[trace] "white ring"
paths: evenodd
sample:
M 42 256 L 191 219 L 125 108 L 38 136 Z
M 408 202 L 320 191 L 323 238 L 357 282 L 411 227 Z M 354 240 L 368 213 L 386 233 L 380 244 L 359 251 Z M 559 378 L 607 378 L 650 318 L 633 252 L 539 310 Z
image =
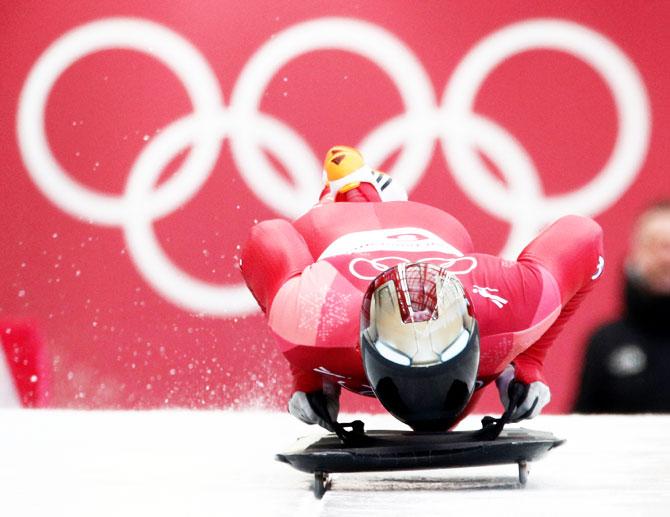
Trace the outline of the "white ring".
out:
M 244 172 L 244 179 L 266 204 L 285 214 L 295 214 L 297 206 L 301 211 L 312 205 L 318 194 L 320 183 L 316 184 L 309 198 L 302 196 L 297 200 L 288 196 L 282 198 L 275 193 L 281 183 L 270 180 L 275 174 L 270 163 L 255 144 L 254 131 L 262 94 L 272 78 L 281 67 L 292 59 L 307 52 L 323 49 L 338 49 L 362 55 L 381 67 L 395 83 L 405 106 L 404 125 L 405 136 L 409 139 L 394 168 L 388 172 L 409 187 L 415 184 L 432 155 L 434 133 L 425 139 L 418 122 L 434 114 L 435 100 L 427 75 L 411 51 L 390 33 L 372 24 L 357 20 L 342 18 L 324 18 L 297 24 L 275 35 L 252 56 L 242 71 L 231 96 L 231 108 L 237 121 L 245 125 L 233 135 L 232 147 L 236 160 Z M 311 154 L 296 158 L 295 167 L 301 169 L 301 176 L 319 181 L 321 168 L 319 161 Z M 366 143 L 363 150 L 370 153 L 372 165 L 377 157 L 384 154 Z M 269 183 L 273 183 L 273 189 L 259 188 Z
M 159 293 L 172 302 L 189 310 L 220 316 L 242 315 L 256 311 L 256 304 L 245 285 L 224 286 L 215 287 L 203 281 L 192 278 L 176 266 L 165 255 L 156 237 L 153 227 L 153 216 L 145 201 L 151 194 L 155 184 L 163 170 L 175 155 L 192 143 L 198 122 L 194 117 L 187 117 L 172 124 L 148 143 L 134 164 L 126 184 L 125 196 L 127 203 L 124 224 L 124 233 L 130 254 L 142 275 Z M 222 115 L 218 120 L 218 125 L 211 128 L 218 139 L 228 131 L 229 119 Z
M 112 18 L 83 25 L 61 36 L 43 53 L 32 68 L 21 93 L 17 118 L 17 128 L 19 147 L 28 172 L 42 191 L 52 202 L 71 215 L 101 225 L 117 225 L 122 222 L 125 209 L 123 198 L 94 192 L 78 184 L 64 171 L 51 152 L 45 132 L 45 108 L 49 94 L 60 74 L 80 58 L 97 51 L 119 48 L 130 49 L 146 53 L 155 57 L 169 68 L 182 82 L 192 102 L 194 111 L 206 119 L 207 114 L 220 109 L 222 99 L 216 78 L 205 60 L 193 46 L 179 35 L 156 23 L 134 19 Z M 200 139 L 179 170 L 157 190 L 151 204 L 157 216 L 168 214 L 187 199 L 195 186 L 193 177 L 206 178 L 219 153 L 220 142 L 203 131 Z
M 513 24 L 488 36 L 467 54 L 456 69 L 444 93 L 441 116 L 450 130 L 443 133 L 442 138 L 444 150 L 458 184 L 471 199 L 485 210 L 492 211 L 513 223 L 522 219 L 515 211 L 531 201 L 541 224 L 570 211 L 593 215 L 606 209 L 628 188 L 634 179 L 645 156 L 649 137 L 649 107 L 646 92 L 641 79 L 634 66 L 616 46 L 603 36 L 578 24 L 557 20 L 532 20 Z M 517 53 L 538 48 L 545 48 L 567 52 L 581 59 L 594 68 L 606 82 L 614 97 L 619 123 L 619 132 L 610 158 L 598 176 L 575 193 L 531 199 L 518 190 L 519 197 L 510 196 L 495 188 L 491 188 L 492 182 L 484 179 L 489 173 L 472 146 L 472 112 L 475 96 L 488 74 L 505 59 Z M 528 181 L 535 181 L 531 174 L 537 177 L 533 167 L 516 170 Z M 481 203 L 482 188 L 480 182 L 489 183 L 488 202 Z M 472 174 L 480 181 L 471 181 Z
M 146 202 L 163 170 L 178 153 L 194 143 L 203 124 L 194 116 L 190 116 L 173 123 L 149 142 L 134 164 L 126 184 L 125 195 L 127 203 L 123 227 L 129 251 L 140 273 L 159 293 L 172 302 L 187 309 L 218 316 L 244 315 L 257 311 L 257 304 L 244 284 L 217 286 L 197 279 L 183 272 L 166 256 L 155 235 L 153 227 L 154 211 Z M 274 124 L 271 118 L 257 117 L 259 142 L 277 157 L 292 156 L 295 148 L 301 144 L 285 126 Z M 237 128 L 228 113 L 221 110 L 218 115 L 212 114 L 208 130 L 216 139 L 222 139 Z M 286 170 L 292 171 L 291 164 L 284 163 Z

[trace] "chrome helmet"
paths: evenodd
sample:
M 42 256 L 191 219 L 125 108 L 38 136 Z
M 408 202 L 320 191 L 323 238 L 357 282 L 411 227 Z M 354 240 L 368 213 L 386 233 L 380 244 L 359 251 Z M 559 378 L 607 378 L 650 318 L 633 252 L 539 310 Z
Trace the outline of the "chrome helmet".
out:
M 454 424 L 468 403 L 474 391 L 479 361 L 479 333 L 471 302 L 457 277 L 439 266 L 425 263 L 397 265 L 383 272 L 369 285 L 363 300 L 360 327 L 360 345 L 364 369 L 377 398 L 389 412 L 415 430 L 422 431 L 446 430 Z

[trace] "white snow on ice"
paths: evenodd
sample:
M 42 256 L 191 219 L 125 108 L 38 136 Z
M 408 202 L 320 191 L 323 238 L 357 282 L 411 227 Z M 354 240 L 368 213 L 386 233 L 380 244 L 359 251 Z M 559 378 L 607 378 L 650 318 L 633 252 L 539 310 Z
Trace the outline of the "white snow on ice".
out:
M 312 477 L 274 460 L 274 454 L 288 448 L 297 437 L 318 432 L 317 428 L 305 426 L 286 414 L 270 412 L 196 411 L 71 411 L 0 409 L 0 516 L 71 516 L 295 516 L 372 517 L 449 515 L 460 516 L 498 515 L 532 516 L 625 515 L 670 515 L 670 416 L 542 416 L 523 425 L 528 428 L 551 431 L 568 442 L 532 465 L 527 487 L 519 488 L 516 465 L 443 470 L 333 475 L 333 487 L 320 501 L 315 499 L 310 489 Z M 386 415 L 362 416 L 368 428 L 404 428 L 396 420 Z M 472 416 L 460 426 L 461 430 L 479 428 L 478 419 Z

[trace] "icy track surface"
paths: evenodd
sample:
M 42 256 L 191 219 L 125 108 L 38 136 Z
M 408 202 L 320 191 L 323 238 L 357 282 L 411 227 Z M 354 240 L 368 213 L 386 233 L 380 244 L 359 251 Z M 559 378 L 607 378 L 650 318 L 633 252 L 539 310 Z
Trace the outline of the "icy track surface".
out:
M 198 411 L 107 412 L 0 410 L 0 516 L 199 516 L 321 516 L 346 517 L 524 515 L 574 517 L 582 515 L 670 515 L 670 416 L 597 417 L 575 416 L 542 416 L 523 425 L 528 428 L 551 431 L 568 442 L 531 465 L 527 487 L 518 486 L 516 465 L 445 470 L 333 475 L 333 487 L 320 501 L 315 499 L 310 488 L 312 477 L 273 460 L 274 454 L 290 446 L 298 436 L 319 432 L 279 412 L 210 412 Z M 362 416 L 368 428 L 404 428 L 389 416 Z M 459 429 L 479 428 L 478 419 L 469 418 Z

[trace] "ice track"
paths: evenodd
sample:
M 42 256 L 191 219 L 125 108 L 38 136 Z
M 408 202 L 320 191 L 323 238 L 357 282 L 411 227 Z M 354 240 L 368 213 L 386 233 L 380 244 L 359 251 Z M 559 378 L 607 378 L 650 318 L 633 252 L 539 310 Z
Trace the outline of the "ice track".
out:
M 524 425 L 529 428 L 551 431 L 568 442 L 532 465 L 527 486 L 519 489 L 516 465 L 449 470 L 333 475 L 333 487 L 320 502 L 314 498 L 310 489 L 311 476 L 274 461 L 274 455 L 300 436 L 317 432 L 316 428 L 305 426 L 283 413 L 178 411 L 112 412 L 0 410 L 0 516 L 8 516 L 227 516 L 322 516 L 345 517 L 513 515 L 574 517 L 582 515 L 670 515 L 670 416 L 597 417 L 575 416 L 543 416 Z M 363 416 L 368 428 L 403 428 L 389 416 Z M 471 417 L 460 428 L 478 428 L 478 420 Z

